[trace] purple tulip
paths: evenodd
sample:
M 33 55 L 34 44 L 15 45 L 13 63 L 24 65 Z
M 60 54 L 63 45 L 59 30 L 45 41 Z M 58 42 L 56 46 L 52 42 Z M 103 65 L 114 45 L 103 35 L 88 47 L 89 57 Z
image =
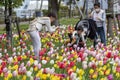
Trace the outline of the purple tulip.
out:
M 113 75 L 111 74 L 110 75 L 109 74 L 107 78 L 109 79 L 107 80 L 114 80 L 113 77 Z

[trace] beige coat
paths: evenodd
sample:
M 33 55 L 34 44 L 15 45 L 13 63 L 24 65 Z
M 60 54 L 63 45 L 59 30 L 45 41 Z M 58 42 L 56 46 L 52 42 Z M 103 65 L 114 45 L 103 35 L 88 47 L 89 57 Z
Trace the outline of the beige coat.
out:
M 32 31 L 36 30 L 40 31 L 44 28 L 47 30 L 45 31 L 53 32 L 57 29 L 52 27 L 51 26 L 50 18 L 48 17 L 39 17 L 37 18 L 36 18 L 32 21 L 31 22 L 27 31 Z

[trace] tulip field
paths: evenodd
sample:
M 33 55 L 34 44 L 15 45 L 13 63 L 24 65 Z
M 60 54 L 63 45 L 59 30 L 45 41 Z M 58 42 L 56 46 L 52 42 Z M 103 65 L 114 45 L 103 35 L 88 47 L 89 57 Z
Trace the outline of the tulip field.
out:
M 88 41 L 85 48 L 80 48 L 75 45 L 72 47 L 68 47 L 69 43 L 67 46 L 65 42 L 68 38 L 69 28 L 72 28 L 72 26 L 65 26 L 64 24 L 63 28 L 61 28 L 57 30 L 53 33 L 46 32 L 42 32 L 40 33 L 42 45 L 42 49 L 39 54 L 40 58 L 40 62 L 35 59 L 34 58 L 34 54 L 32 44 L 30 37 L 27 32 L 26 33 L 23 29 L 21 32 L 22 39 L 20 41 L 18 34 L 14 33 L 13 36 L 13 47 L 6 48 L 6 33 L 0 34 L 0 80 L 120 80 L 120 33 L 119 36 L 115 36 L 114 38 L 108 38 L 107 41 L 107 46 L 103 46 L 103 44 L 102 43 L 98 43 L 97 47 L 95 50 L 92 45 L 92 41 Z

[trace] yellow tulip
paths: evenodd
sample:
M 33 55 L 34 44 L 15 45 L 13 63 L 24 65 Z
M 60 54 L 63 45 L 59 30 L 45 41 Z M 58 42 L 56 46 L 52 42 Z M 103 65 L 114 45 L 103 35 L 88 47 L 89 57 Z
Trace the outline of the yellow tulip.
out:
M 36 77 L 39 77 L 39 79 L 42 75 L 42 71 L 38 71 L 38 74 L 37 72 Z
M 103 65 L 103 61 L 99 61 L 99 66 L 102 66 Z
M 59 56 L 59 60 L 62 61 L 63 59 L 63 57 L 61 56 Z
M 26 75 L 24 75 L 22 79 L 22 80 L 26 80 Z
M 92 62 L 94 58 L 92 57 L 90 59 Z
M 78 79 L 83 80 L 83 77 L 81 76 L 78 77 L 80 78 Z
M 27 57 L 28 56 L 24 55 L 23 54 L 22 59 L 26 59 Z
M 89 74 L 93 74 L 94 72 L 94 70 L 92 69 L 90 69 Z
M 4 75 L 5 74 L 1 73 L 0 76 L 3 77 Z
M 13 76 L 12 75 L 10 72 L 8 75 L 8 79 L 9 79 Z
M 107 68 L 107 66 L 105 64 L 103 67 L 103 70 L 106 70 Z
M 38 71 L 38 67 L 36 67 L 35 66 L 34 71 Z
M 54 67 L 57 68 L 57 64 L 54 64 Z
M 104 72 L 102 71 L 99 72 L 100 75 L 104 75 Z
M 70 80 L 69 76 L 68 78 L 67 76 L 67 80 Z
M 8 69 L 11 70 L 13 68 L 10 66 L 8 66 Z
M 108 62 L 107 67 L 110 67 L 110 64 Z
M 75 66 L 74 66 L 73 69 L 75 72 L 77 67 Z
M 106 78 L 102 78 L 99 80 L 108 80 Z
M 34 62 L 33 58 L 30 58 L 30 64 L 32 65 Z
M 4 80 L 9 80 L 8 77 L 5 77 Z
M 105 75 L 109 75 L 111 70 L 109 69 L 105 71 Z
M 114 68 L 113 73 L 116 73 L 116 70 Z
M 47 76 L 48 77 L 52 76 L 48 73 Z
M 117 78 L 120 77 L 120 75 L 117 71 L 116 76 Z
M 97 78 L 97 74 L 95 72 L 92 76 L 93 79 L 96 79 Z
M 46 80 L 47 79 L 47 75 L 46 74 L 42 74 L 42 77 L 41 75 L 42 80 Z
M 84 73 L 84 70 L 82 69 L 81 68 L 78 72 L 81 77 Z
M 16 65 L 12 67 L 14 68 L 12 69 L 17 70 L 18 69 L 18 65 Z

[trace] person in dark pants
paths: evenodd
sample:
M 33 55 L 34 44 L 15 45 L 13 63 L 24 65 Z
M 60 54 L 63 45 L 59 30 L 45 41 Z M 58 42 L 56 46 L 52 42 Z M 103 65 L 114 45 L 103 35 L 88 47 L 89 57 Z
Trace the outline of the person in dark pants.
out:
M 100 9 L 100 3 L 95 3 L 94 5 L 94 9 L 91 14 L 90 16 L 95 22 L 96 20 L 97 28 L 97 32 L 100 37 L 101 41 L 101 43 L 105 44 L 103 45 L 106 46 L 106 38 L 105 31 L 106 33 L 105 29 L 106 25 L 105 27 L 106 15 L 106 14 L 104 10 Z

